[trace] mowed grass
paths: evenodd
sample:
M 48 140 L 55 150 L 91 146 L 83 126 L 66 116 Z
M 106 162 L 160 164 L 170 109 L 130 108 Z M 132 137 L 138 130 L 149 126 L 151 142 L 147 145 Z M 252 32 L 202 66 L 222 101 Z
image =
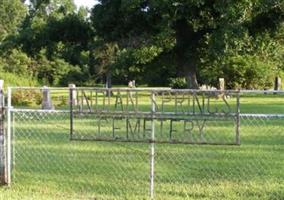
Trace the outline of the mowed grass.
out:
M 48 114 L 27 112 L 13 113 L 15 121 L 13 155 L 14 160 L 13 173 L 13 182 L 10 188 L 6 187 L 0 188 L 0 199 L 63 199 L 149 199 L 149 175 L 150 167 L 149 144 L 141 143 L 102 142 L 88 141 L 70 141 L 69 130 L 69 113 Z M 284 119 L 241 118 L 241 146 L 218 145 L 155 144 L 155 199 L 276 199 L 284 199 Z M 241 99 L 241 112 L 246 113 L 271 113 L 284 114 L 284 98 L 279 96 L 267 95 L 262 97 L 256 96 L 246 96 Z M 207 126 L 205 132 L 207 140 L 224 141 L 230 141 L 234 139 L 234 123 L 221 121 Z M 91 118 L 76 118 L 75 123 L 75 133 L 79 135 L 97 135 L 97 122 Z M 125 136 L 125 121 L 117 121 L 117 134 L 121 137 Z M 112 121 L 108 120 L 102 128 L 102 134 L 112 135 Z M 157 137 L 168 139 L 169 122 L 165 122 L 165 132 L 157 131 Z M 182 124 L 176 123 L 175 137 L 182 138 L 189 135 L 182 135 Z M 145 106 L 141 110 L 146 110 L 150 107 L 147 98 L 140 103 Z M 192 136 L 196 142 L 199 138 L 199 131 L 192 131 Z M 168 109 L 172 109 L 174 105 L 169 102 Z M 159 131 L 159 122 L 155 122 Z M 142 137 L 142 134 L 130 137 Z M 235 102 L 234 98 L 227 100 Z

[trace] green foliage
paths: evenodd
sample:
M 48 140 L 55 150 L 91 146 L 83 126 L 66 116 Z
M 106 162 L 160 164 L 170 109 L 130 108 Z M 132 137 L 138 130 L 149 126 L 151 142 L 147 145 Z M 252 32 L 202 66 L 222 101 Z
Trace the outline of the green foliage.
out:
M 30 75 L 34 77 L 44 84 L 51 85 L 65 85 L 70 81 L 82 84 L 89 78 L 88 70 L 89 58 L 89 42 L 92 36 L 92 31 L 83 9 L 78 13 L 73 2 L 68 0 L 64 1 L 59 0 L 53 1 L 44 1 L 31 1 L 28 14 L 23 22 L 21 27 L 18 27 L 19 32 L 6 39 L 0 46 L 0 66 L 3 71 L 26 75 Z
M 76 13 L 76 14 L 72 13 L 74 14 L 69 14 L 64 17 L 65 18 L 59 19 L 52 17 L 48 17 L 47 23 L 44 30 L 42 34 L 46 34 L 47 38 L 45 38 L 51 41 L 49 42 L 61 42 L 65 44 L 75 44 L 80 46 L 80 48 L 86 48 L 90 40 L 92 35 L 92 31 L 89 24 L 83 17 Z
M 24 4 L 19 0 L 0 0 L 0 71 L 18 74 L 22 77 L 31 77 L 42 83 L 50 85 L 66 85 L 71 82 L 81 85 L 100 84 L 113 80 L 117 84 L 126 84 L 130 80 L 135 79 L 138 83 L 156 86 L 181 85 L 182 80 L 187 80 L 188 87 L 197 88 L 201 83 L 216 86 L 219 77 L 224 77 L 228 88 L 264 88 L 271 87 L 275 76 L 282 76 L 284 72 L 284 24 L 284 0 L 264 0 L 252 1 L 248 0 L 232 1 L 222 0 L 218 1 L 206 0 L 176 1 L 136 0 L 131 1 L 111 0 L 100 0 L 90 13 L 84 7 L 77 10 L 73 0 L 31 0 L 28 6 Z
M 34 68 L 36 64 L 34 60 L 33 60 L 26 54 L 20 50 L 16 49 L 12 49 L 11 51 L 8 51 L 3 54 L 1 59 L 0 60 L 2 60 L 2 64 L 0 64 L 2 70 L 3 70 L 6 72 L 14 73 L 20 75 L 29 75 L 33 74 Z
M 274 77 L 282 74 L 283 70 L 284 47 L 280 40 L 276 40 L 268 33 L 263 33 L 256 36 L 250 36 L 248 32 L 238 30 L 231 32 L 230 31 L 220 32 L 210 36 L 207 41 L 210 45 L 211 48 L 202 50 L 205 56 L 201 60 L 201 68 L 199 75 L 201 82 L 207 84 L 217 86 L 218 78 L 222 77 L 226 79 L 227 88 L 254 88 L 256 89 L 271 88 L 274 81 Z M 230 32 L 230 35 L 226 34 Z
M 114 43 L 106 43 L 101 45 L 103 46 L 98 46 L 100 45 L 98 42 L 98 45 L 95 50 L 94 55 L 97 64 L 96 68 L 97 72 L 98 75 L 102 74 L 107 73 L 112 67 L 116 61 L 116 57 L 118 53 L 118 46 Z
M 78 77 L 78 75 L 82 75 L 81 69 L 77 66 L 73 66 L 68 63 L 63 59 L 56 57 L 48 59 L 45 54 L 46 54 L 46 50 L 44 49 L 41 50 L 36 58 L 32 58 L 23 52 L 17 49 L 12 49 L 11 52 L 6 52 L 0 60 L 0 68 L 7 77 L 4 79 L 8 79 L 8 83 L 15 85 L 33 85 L 33 82 L 30 83 L 25 81 L 26 77 L 31 77 L 28 79 L 34 80 L 38 80 L 42 83 L 48 85 L 67 85 L 69 81 L 77 80 L 78 83 L 84 77 Z M 19 75 L 19 78 L 14 78 Z
M 163 51 L 163 49 L 153 45 L 148 47 L 146 46 L 145 46 L 140 49 L 134 50 L 133 53 L 134 60 L 136 61 L 136 64 L 146 64 L 150 62 L 156 57 Z
M 40 105 L 42 101 L 42 95 L 39 93 L 41 92 L 33 91 L 34 90 L 28 91 L 19 90 L 12 93 L 12 104 L 16 106 L 30 106 L 36 104 L 36 105 Z
M 39 55 L 38 62 L 38 66 L 36 70 L 37 76 L 40 80 L 42 80 L 45 84 L 52 85 L 60 85 L 62 79 L 70 73 L 76 71 L 76 67 L 71 65 L 64 60 L 56 57 L 53 59 L 48 59 L 45 55 L 45 50 L 42 50 Z
M 0 79 L 3 80 L 4 80 L 5 86 L 5 87 L 10 86 L 37 86 L 39 85 L 38 81 L 34 78 L 29 76 L 21 76 L 18 74 L 17 74 L 6 72 L 1 71 L 0 74 Z
M 169 81 L 169 86 L 174 89 L 183 89 L 187 88 L 187 83 L 185 78 L 181 78 L 180 77 L 176 78 L 170 78 Z
M 22 21 L 26 14 L 26 8 L 20 0 L 0 0 L 0 44 L 8 35 L 13 34 L 16 32 L 18 26 Z
M 283 48 L 283 42 L 279 44 L 279 31 L 283 25 L 283 15 L 284 5 L 282 0 L 270 1 L 266 0 L 254 1 L 245 0 L 239 1 L 216 1 L 204 0 L 182 1 L 158 1 L 152 0 L 146 1 L 136 0 L 131 2 L 115 0 L 111 1 L 101 0 L 99 5 L 95 6 L 92 12 L 92 23 L 98 36 L 109 42 L 116 42 L 123 52 L 117 60 L 116 71 L 127 71 L 145 72 L 146 66 L 156 63 L 166 53 L 171 53 L 170 58 L 175 58 L 174 66 L 177 77 L 181 76 L 186 77 L 191 87 L 197 87 L 196 74 L 200 83 L 205 83 L 214 85 L 220 76 L 227 77 L 228 87 L 240 87 L 258 88 L 270 86 L 271 78 L 265 78 L 265 83 L 252 83 L 247 74 L 253 75 L 256 79 L 262 76 L 264 72 L 269 73 L 264 77 L 269 77 L 280 73 L 283 69 L 283 65 L 280 61 L 284 54 L 278 47 Z M 231 73 L 236 66 L 228 67 L 228 65 L 241 65 L 245 65 L 237 68 L 242 68 L 242 73 L 237 76 Z M 256 61 L 254 72 L 246 68 Z
M 241 88 L 256 89 L 260 89 L 271 88 L 273 85 L 273 80 L 276 75 L 274 71 L 274 66 L 260 61 L 257 57 L 249 56 L 242 56 L 244 57 L 238 56 L 240 57 L 233 57 L 228 60 L 226 65 L 223 70 L 223 76 L 227 82 L 227 88 Z

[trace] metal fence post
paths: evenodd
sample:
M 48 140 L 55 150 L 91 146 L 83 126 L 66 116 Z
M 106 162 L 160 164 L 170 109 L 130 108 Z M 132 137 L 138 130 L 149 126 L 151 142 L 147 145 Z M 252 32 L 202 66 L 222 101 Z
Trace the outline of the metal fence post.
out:
M 237 103 L 236 107 L 237 106 L 236 121 L 236 144 L 239 145 L 240 145 L 240 90 L 238 90 L 237 95 Z
M 151 111 L 152 115 L 151 126 L 151 131 L 150 148 L 150 198 L 153 199 L 154 197 L 154 171 L 155 153 L 155 121 L 154 117 L 156 110 L 155 94 L 153 91 L 151 94 Z
M 69 87 L 69 99 L 70 115 L 70 140 L 74 139 L 73 138 L 73 130 L 74 132 L 73 128 L 74 130 L 73 117 L 74 119 L 73 106 L 74 101 L 73 98 L 74 100 L 73 94 L 74 96 L 74 87 Z
M 3 86 L 3 80 L 0 80 L 0 184 L 5 184 L 5 164 L 5 136 L 4 129 L 5 131 L 4 124 L 4 103 Z
M 6 178 L 6 182 L 9 186 L 11 183 L 11 152 L 12 154 L 11 147 L 12 143 L 11 142 L 11 108 L 12 108 L 11 104 L 12 95 L 12 91 L 10 87 L 8 87 L 7 92 L 7 99 L 8 97 L 7 105 L 7 139 L 6 145 L 7 143 L 7 148 L 6 157 L 7 155 L 6 164 L 6 172 L 7 176 Z

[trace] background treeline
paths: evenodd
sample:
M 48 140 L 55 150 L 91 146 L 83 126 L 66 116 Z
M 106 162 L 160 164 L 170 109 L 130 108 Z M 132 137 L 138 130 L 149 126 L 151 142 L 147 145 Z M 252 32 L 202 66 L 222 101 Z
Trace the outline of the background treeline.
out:
M 224 77 L 228 88 L 272 88 L 276 76 L 284 77 L 284 0 L 220 0 L 216 1 L 208 0 L 102 0 L 90 10 L 86 8 L 77 8 L 72 0 L 30 0 L 28 4 L 23 0 L 0 0 L 0 78 L 12 85 L 32 85 L 43 84 L 55 86 L 65 86 L 70 82 L 83 86 L 90 86 L 107 84 L 110 88 L 112 84 L 126 85 L 129 80 L 135 79 L 139 85 L 158 86 L 169 86 L 181 88 L 196 88 L 203 84 L 216 86 L 219 77 Z

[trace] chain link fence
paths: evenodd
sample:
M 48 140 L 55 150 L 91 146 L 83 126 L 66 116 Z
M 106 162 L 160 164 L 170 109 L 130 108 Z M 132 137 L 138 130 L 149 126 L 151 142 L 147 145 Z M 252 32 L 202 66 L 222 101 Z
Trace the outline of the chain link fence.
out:
M 240 111 L 239 115 L 240 133 L 240 145 L 233 145 L 236 140 L 237 119 L 235 115 L 225 115 L 206 118 L 201 132 L 196 118 L 185 126 L 184 120 L 176 120 L 155 118 L 152 125 L 150 117 L 144 127 L 144 118 L 136 113 L 137 118 L 130 118 L 132 130 L 127 137 L 128 118 L 123 114 L 113 116 L 83 111 L 84 106 L 89 109 L 85 99 L 80 111 L 73 109 L 73 138 L 70 131 L 71 126 L 70 122 L 71 112 L 67 110 L 37 110 L 15 108 L 11 110 L 12 132 L 13 139 L 12 150 L 12 187 L 26 187 L 34 195 L 40 194 L 42 198 L 51 199 L 149 199 L 152 195 L 156 199 L 280 199 L 284 199 L 284 101 L 283 93 L 263 93 L 251 92 L 240 92 Z M 233 94 L 226 97 L 226 102 L 231 102 L 234 112 L 237 105 L 236 100 L 237 96 Z M 151 109 L 149 102 L 144 101 L 137 105 Z M 153 126 L 155 131 L 155 144 L 151 139 Z M 168 100 L 169 110 L 176 108 L 173 101 L 172 108 Z M 222 100 L 215 102 L 223 108 Z M 200 133 L 204 133 L 203 144 Z M 114 92 L 112 102 L 116 101 Z M 162 98 L 162 93 L 155 98 Z M 193 127 L 192 132 L 186 131 Z M 181 143 L 182 140 L 190 143 Z M 151 98 L 146 94 L 146 99 Z M 141 117 L 141 122 L 137 122 Z
M 280 199 L 284 199 L 284 172 L 284 133 L 283 116 L 279 118 L 251 115 L 245 115 L 241 117 L 241 146 L 206 146 L 194 145 L 190 146 L 184 145 L 180 146 L 172 145 L 156 145 L 156 162 L 156 195 L 158 199 Z
M 95 142 L 71 141 L 69 137 L 69 113 L 65 112 L 13 112 L 14 126 L 14 165 L 12 171 L 14 185 L 26 183 L 32 188 L 48 188 L 49 192 L 53 195 L 53 199 L 62 198 L 62 194 L 66 199 L 75 199 L 79 198 L 86 199 L 117 199 L 132 199 L 137 196 L 144 197 L 148 196 L 148 175 L 149 169 L 147 144 L 123 144 L 103 142 L 93 143 Z

